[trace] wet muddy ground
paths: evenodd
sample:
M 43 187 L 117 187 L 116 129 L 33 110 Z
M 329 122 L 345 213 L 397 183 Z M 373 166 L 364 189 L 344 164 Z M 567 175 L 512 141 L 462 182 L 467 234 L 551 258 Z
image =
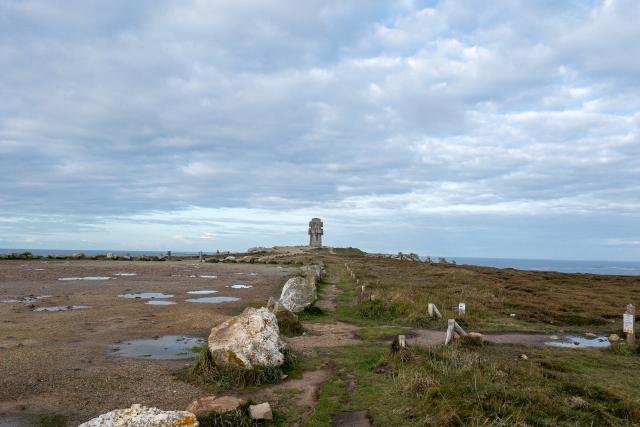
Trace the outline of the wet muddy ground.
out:
M 0 300 L 17 301 L 0 304 L 0 415 L 0 419 L 10 417 L 27 417 L 34 414 L 64 414 L 71 426 L 113 409 L 138 403 L 167 408 L 182 408 L 204 392 L 174 378 L 171 373 L 185 366 L 186 360 L 146 360 L 142 358 L 117 357 L 111 346 L 115 343 L 171 335 L 183 335 L 206 338 L 211 327 L 251 305 L 264 304 L 279 284 L 292 270 L 273 265 L 251 264 L 202 264 L 189 261 L 159 262 L 93 261 L 43 262 L 1 261 L 0 266 Z M 196 296 L 188 292 L 216 290 L 215 297 L 240 298 L 214 304 L 186 302 Z M 162 293 L 174 297 L 161 299 L 123 298 L 120 294 Z M 79 310 L 45 311 L 47 307 L 67 307 L 89 306 Z M 148 301 L 171 301 L 172 305 L 149 305 Z M 235 284 L 247 284 L 250 288 L 226 287 Z M 72 280 L 58 280 L 63 278 L 83 278 Z

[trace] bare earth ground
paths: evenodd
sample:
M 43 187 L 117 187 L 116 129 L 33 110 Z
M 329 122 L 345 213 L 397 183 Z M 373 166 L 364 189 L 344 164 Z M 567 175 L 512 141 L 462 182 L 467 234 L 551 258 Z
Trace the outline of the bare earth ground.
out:
M 239 312 L 248 305 L 264 304 L 280 281 L 293 270 L 272 265 L 252 264 L 214 264 L 185 261 L 177 262 L 67 261 L 69 262 L 8 261 L 0 263 L 0 300 L 32 295 L 49 295 L 53 297 L 32 304 L 38 307 L 78 304 L 89 305 L 91 309 L 62 312 L 34 312 L 29 304 L 0 304 L 0 414 L 25 415 L 53 413 L 65 415 L 71 426 L 113 409 L 138 403 L 167 408 L 184 408 L 192 399 L 203 396 L 203 391 L 174 378 L 172 372 L 185 365 L 186 361 L 157 361 L 123 358 L 110 355 L 107 346 L 118 341 L 166 335 L 188 335 L 206 337 L 212 326 Z M 119 298 L 119 293 L 162 292 L 175 295 L 176 305 L 162 306 L 145 305 L 144 301 Z M 219 304 L 188 303 L 184 299 L 197 297 L 186 292 L 205 289 L 219 290 L 217 294 L 200 296 L 237 296 L 241 301 Z M 109 276 L 115 278 L 105 281 L 58 281 L 59 277 Z M 238 283 L 254 285 L 252 289 L 229 289 L 224 286 Z M 113 276 L 119 272 L 136 273 L 136 276 Z M 195 277 L 201 275 L 218 276 L 214 279 Z

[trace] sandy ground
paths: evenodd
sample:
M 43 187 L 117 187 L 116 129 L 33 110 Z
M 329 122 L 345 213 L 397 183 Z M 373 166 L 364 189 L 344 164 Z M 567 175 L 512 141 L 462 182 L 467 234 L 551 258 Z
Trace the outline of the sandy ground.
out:
M 192 400 L 203 395 L 203 391 L 174 378 L 172 373 L 184 366 L 186 361 L 158 361 L 122 358 L 109 354 L 109 345 L 118 341 L 166 335 L 186 335 L 206 337 L 212 326 L 239 312 L 248 305 L 264 304 L 283 278 L 293 271 L 273 265 L 251 264 L 202 264 L 189 261 L 172 262 L 74 261 L 65 262 L 17 261 L 2 261 L 0 265 L 0 300 L 13 299 L 30 295 L 50 295 L 50 298 L 31 303 L 0 304 L 0 415 L 0 425 L 10 417 L 52 413 L 66 415 L 71 426 L 113 409 L 139 403 L 169 409 L 182 409 Z M 145 305 L 144 301 L 120 298 L 120 293 L 161 292 L 175 295 L 176 305 L 162 306 Z M 241 301 L 219 304 L 188 303 L 184 299 L 197 297 L 186 292 L 205 289 L 219 290 L 216 294 L 203 296 L 239 296 Z M 32 308 L 72 304 L 89 305 L 90 309 L 60 312 L 33 312 Z M 106 276 L 113 278 L 106 281 L 58 281 L 64 277 L 81 277 Z M 230 289 L 224 287 L 231 284 L 248 284 L 254 286 L 249 289 Z M 136 276 L 115 276 L 114 273 L 136 273 Z M 214 280 L 197 276 L 218 276 Z

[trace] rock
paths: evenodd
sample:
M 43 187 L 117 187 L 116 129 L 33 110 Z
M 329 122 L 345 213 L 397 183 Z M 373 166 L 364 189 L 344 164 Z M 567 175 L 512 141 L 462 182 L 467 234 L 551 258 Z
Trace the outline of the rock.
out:
M 468 336 L 482 338 L 480 339 L 484 339 L 484 335 L 480 333 L 476 332 L 470 332 L 469 331 Z
M 236 261 L 236 257 L 230 255 L 226 257 L 222 260 L 225 262 L 234 262 Z
M 597 337 L 597 335 L 593 333 L 589 332 L 588 332 L 584 334 L 586 338 L 593 339 Z
M 109 412 L 80 425 L 80 427 L 163 427 L 198 427 L 199 424 L 194 414 L 186 411 L 164 411 L 157 408 L 148 408 L 138 404 L 134 404 L 129 409 L 120 409 Z
M 619 342 L 620 340 L 620 336 L 616 334 L 610 334 L 608 338 L 609 342 Z
M 280 303 L 287 309 L 295 313 L 299 312 L 312 305 L 317 299 L 317 292 L 315 280 L 309 278 L 297 277 L 293 277 L 286 282 L 281 292 Z
M 267 303 L 267 309 L 272 312 L 276 314 L 282 311 L 288 311 L 279 301 L 272 297 L 270 297 Z
M 267 248 L 263 247 L 251 247 L 245 252 L 249 253 L 253 253 L 262 252 L 267 250 Z
M 85 254 L 80 252 L 76 253 L 74 253 L 70 256 L 74 259 L 80 259 L 85 257 Z
M 572 396 L 569 400 L 569 405 L 574 408 L 581 408 L 586 406 L 589 404 L 584 399 L 578 396 Z
M 253 257 L 249 256 L 245 256 L 241 258 L 237 261 L 245 263 L 249 263 L 253 262 Z
M 520 357 L 520 359 L 524 360 L 528 360 L 528 356 L 525 354 L 521 354 Z
M 511 317 L 516 317 L 516 314 L 515 313 L 511 313 L 510 316 Z
M 558 340 L 561 338 L 557 335 L 551 335 L 549 338 L 552 340 Z
M 213 413 L 223 413 L 235 410 L 246 403 L 245 399 L 232 396 L 208 396 L 197 399 L 189 404 L 186 409 L 186 411 L 193 413 L 197 416 L 207 415 Z
M 281 366 L 284 362 L 284 355 L 282 351 L 286 348 L 286 344 L 280 337 L 276 316 L 266 308 L 256 309 L 248 306 L 240 315 L 236 316 L 213 328 L 208 339 L 209 350 L 214 358 L 219 363 L 238 366 L 250 369 L 257 366 Z
M 310 275 L 314 276 L 316 280 L 320 280 L 324 277 L 325 273 L 324 267 L 320 265 L 306 265 L 302 267 L 301 266 L 301 271 L 306 275 Z
M 109 259 L 114 259 L 117 257 L 114 255 L 115 254 L 110 252 L 106 254 L 106 258 Z
M 272 411 L 269 402 L 265 402 L 263 403 L 249 406 L 250 418 L 257 420 L 272 420 L 273 416 L 272 415 Z

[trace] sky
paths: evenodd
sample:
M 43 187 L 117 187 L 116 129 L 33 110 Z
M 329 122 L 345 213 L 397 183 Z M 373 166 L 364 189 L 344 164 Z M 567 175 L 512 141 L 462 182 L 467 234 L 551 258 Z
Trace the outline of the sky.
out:
M 324 244 L 385 252 L 416 252 L 422 255 L 518 258 L 640 260 L 640 2 L 633 0 L 579 1 L 498 1 L 205 0 L 0 0 L 0 248 L 114 249 L 191 251 L 242 250 L 252 246 L 307 244 L 307 221 L 319 216 L 325 223 Z

